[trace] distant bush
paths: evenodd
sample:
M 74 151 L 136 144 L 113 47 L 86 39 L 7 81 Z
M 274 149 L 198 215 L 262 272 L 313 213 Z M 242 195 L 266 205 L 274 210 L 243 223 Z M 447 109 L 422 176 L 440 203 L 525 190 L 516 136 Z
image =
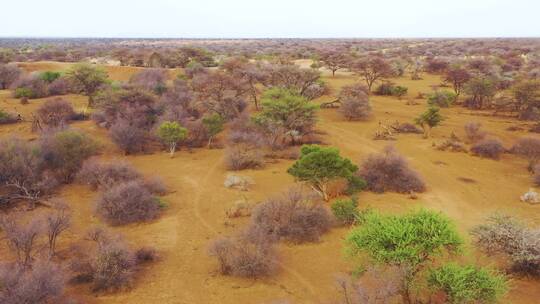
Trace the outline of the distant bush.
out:
M 396 86 L 394 83 L 386 81 L 386 82 L 381 83 L 376 89 L 374 93 L 377 95 L 388 96 L 395 96 L 400 98 L 405 95 L 407 94 L 408 88 L 401 86 Z
M 229 170 L 240 170 L 249 169 L 260 168 L 264 166 L 264 155 L 263 151 L 257 148 L 251 147 L 247 145 L 240 145 L 231 146 L 227 147 L 225 151 L 225 157 L 224 159 L 226 168 Z
M 70 92 L 71 90 L 71 85 L 69 81 L 69 80 L 64 77 L 59 77 L 61 78 L 56 79 L 49 84 L 48 87 L 49 95 L 53 96 L 58 95 L 64 95 Z
M 429 105 L 444 108 L 450 107 L 456 100 L 456 94 L 452 92 L 448 91 L 435 91 L 435 92 L 429 95 L 427 101 Z
M 339 108 L 339 112 L 348 120 L 358 120 L 367 118 L 371 113 L 371 106 L 369 100 L 367 88 L 363 85 L 359 84 L 344 86 L 341 90 L 339 95 L 339 99 L 341 103 L 341 107 Z
M 473 154 L 484 158 L 499 159 L 500 155 L 505 151 L 501 141 L 497 139 L 485 139 L 473 145 L 470 150 Z
M 220 270 L 222 274 L 243 277 L 254 278 L 266 276 L 274 273 L 278 267 L 278 261 L 277 254 L 272 244 L 268 242 L 254 242 L 242 235 L 237 237 L 227 238 L 220 238 L 212 242 L 209 249 L 209 254 L 217 259 L 220 266 Z
M 331 208 L 332 212 L 337 220 L 342 224 L 349 225 L 355 223 L 355 222 L 359 215 L 358 204 L 356 197 L 349 199 L 339 199 L 332 203 Z
M 60 98 L 56 98 L 51 100 L 47 100 L 44 104 L 39 107 L 37 111 L 37 115 L 40 121 L 44 124 L 49 127 L 62 127 L 75 117 L 75 112 L 70 102 L 66 100 Z
M 482 130 L 481 129 L 481 124 L 477 122 L 467 122 L 464 127 L 465 133 L 467 140 L 471 143 L 475 143 L 484 139 L 488 133 Z
M 287 240 L 295 243 L 312 242 L 318 241 L 321 235 L 329 230 L 332 224 L 332 216 L 329 210 L 322 203 L 313 202 L 313 198 L 308 197 L 297 190 L 291 190 L 281 196 L 271 198 L 255 207 L 252 213 L 249 231 L 250 235 L 264 235 L 273 240 Z
M 416 192 L 424 192 L 426 188 L 423 180 L 417 172 L 409 168 L 409 164 L 403 156 L 399 155 L 393 147 L 389 146 L 381 154 L 375 155 L 370 155 L 363 163 L 359 171 L 359 175 L 367 182 L 367 189 L 372 191 L 381 193 L 388 191 L 394 191 L 399 193 Z
M 66 130 L 44 134 L 40 142 L 40 147 L 43 159 L 43 165 L 48 169 L 55 173 L 60 179 L 67 182 L 71 180 L 81 167 L 84 161 L 90 157 L 96 155 L 99 150 L 99 145 L 92 138 L 85 134 L 78 131 Z
M 136 222 L 148 221 L 157 218 L 160 212 L 159 200 L 151 194 L 151 192 L 146 188 L 142 182 L 138 181 L 128 181 L 130 182 L 121 183 L 106 190 L 98 199 L 96 203 L 96 212 L 108 222 L 113 225 L 121 225 Z
M 151 68 L 153 69 L 144 69 L 138 72 L 131 77 L 129 81 L 132 85 L 138 86 L 148 91 L 150 91 L 159 95 L 163 94 L 167 90 L 166 83 L 168 76 L 167 70 L 163 69 Z
M 398 123 L 394 126 L 393 127 L 396 132 L 401 133 L 407 133 L 420 134 L 424 132 L 415 125 L 414 124 L 405 122 L 406 123 Z
M 22 70 L 15 64 L 0 64 L 0 90 L 2 90 L 10 88 L 15 81 L 19 78 L 22 73 Z

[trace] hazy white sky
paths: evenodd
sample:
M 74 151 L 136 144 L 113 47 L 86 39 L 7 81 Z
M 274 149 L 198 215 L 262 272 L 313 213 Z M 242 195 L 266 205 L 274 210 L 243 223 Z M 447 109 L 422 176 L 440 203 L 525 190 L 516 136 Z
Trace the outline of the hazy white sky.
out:
M 459 37 L 540 36 L 540 0 L 332 0 L 188 0 L 1 0 L 0 36 L 53 37 L 213 37 L 219 38 L 226 37 Z

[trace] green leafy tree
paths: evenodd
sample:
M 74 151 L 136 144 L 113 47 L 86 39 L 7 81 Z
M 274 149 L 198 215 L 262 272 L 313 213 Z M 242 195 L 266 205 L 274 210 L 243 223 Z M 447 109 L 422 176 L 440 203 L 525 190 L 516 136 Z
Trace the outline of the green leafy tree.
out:
M 415 119 L 416 124 L 420 125 L 424 131 L 424 137 L 427 138 L 430 136 L 431 129 L 436 126 L 440 124 L 444 119 L 440 113 L 440 109 L 435 106 L 429 106 L 427 110 Z
M 158 137 L 165 143 L 169 146 L 170 156 L 173 157 L 177 147 L 178 143 L 185 139 L 188 134 L 188 130 L 180 125 L 178 122 L 165 121 L 159 126 L 158 131 Z
M 62 76 L 60 72 L 49 71 L 45 71 L 38 75 L 44 81 L 48 83 L 51 83 Z
M 329 200 L 328 191 L 328 186 L 331 181 L 342 178 L 349 180 L 358 169 L 350 160 L 341 156 L 337 148 L 327 147 L 321 147 L 317 145 L 304 145 L 301 150 L 300 158 L 286 171 L 298 180 L 308 184 L 327 201 Z
M 294 142 L 296 136 L 301 136 L 311 132 L 316 122 L 316 112 L 317 106 L 308 102 L 307 99 L 286 89 L 273 88 L 264 92 L 261 100 L 263 107 L 262 111 L 254 117 L 254 121 L 264 129 L 267 134 L 271 137 L 271 145 L 276 144 L 279 138 L 283 138 L 288 134 Z
M 72 82 L 76 87 L 78 87 L 83 94 L 89 97 L 88 107 L 92 107 L 94 105 L 93 99 L 96 93 L 100 87 L 108 82 L 108 77 L 107 73 L 103 70 L 92 66 L 87 64 L 76 64 L 71 70 L 67 72 L 67 76 Z
M 209 133 L 208 147 L 210 148 L 212 144 L 212 140 L 213 140 L 215 136 L 223 130 L 225 121 L 223 117 L 220 115 L 216 113 L 214 113 L 214 114 L 206 116 L 202 119 L 202 122 L 204 126 L 205 126 Z
M 388 215 L 382 215 L 376 212 L 369 212 L 363 220 L 363 225 L 357 227 L 352 230 L 346 239 L 347 249 L 352 257 L 365 254 L 375 262 L 389 266 L 397 266 L 404 269 L 405 273 L 403 288 L 401 292 L 404 303 L 411 304 L 411 287 L 418 273 L 431 261 L 437 256 L 445 252 L 452 253 L 459 251 L 462 241 L 454 226 L 448 218 L 439 213 L 426 210 L 420 210 L 400 216 Z
M 449 263 L 432 270 L 430 272 L 427 279 L 429 287 L 434 291 L 443 291 L 447 297 L 448 303 L 456 304 L 465 303 L 495 303 L 508 291 L 507 281 L 505 277 L 488 269 L 482 268 L 472 265 L 463 266 L 453 263 Z

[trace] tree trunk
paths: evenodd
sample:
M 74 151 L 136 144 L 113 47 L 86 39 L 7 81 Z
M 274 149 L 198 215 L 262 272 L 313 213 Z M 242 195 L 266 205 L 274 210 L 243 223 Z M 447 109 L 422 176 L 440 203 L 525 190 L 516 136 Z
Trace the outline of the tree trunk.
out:
M 174 156 L 174 155 L 176 148 L 176 143 L 172 143 L 174 144 L 171 144 L 170 149 L 170 158 L 173 158 Z
M 210 149 L 211 149 L 212 144 L 213 136 L 210 136 L 207 144 L 207 148 Z

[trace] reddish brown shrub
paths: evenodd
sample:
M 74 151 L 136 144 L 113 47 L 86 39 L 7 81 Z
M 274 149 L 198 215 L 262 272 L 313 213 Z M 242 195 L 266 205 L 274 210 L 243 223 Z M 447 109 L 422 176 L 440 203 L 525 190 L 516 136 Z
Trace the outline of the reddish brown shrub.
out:
M 166 83 L 168 76 L 167 70 L 154 68 L 155 69 L 145 69 L 135 74 L 130 78 L 129 83 L 142 88 L 148 91 L 151 91 L 157 94 L 163 93 L 166 89 Z
M 93 291 L 116 290 L 130 285 L 134 277 L 135 269 L 135 258 L 133 254 L 124 243 L 117 240 L 100 243 L 92 266 L 93 270 L 93 275 L 92 279 L 93 283 L 92 287 Z
M 252 147 L 242 144 L 227 147 L 225 151 L 225 157 L 224 159 L 226 168 L 229 170 L 240 170 L 249 169 L 260 168 L 264 166 L 264 153 L 260 149 Z
M 499 159 L 500 155 L 505 151 L 501 141 L 497 139 L 485 139 L 473 145 L 470 150 L 473 154 L 484 158 Z
M 114 225 L 119 225 L 136 222 L 146 221 L 154 219 L 158 217 L 160 211 L 159 202 L 140 181 L 131 181 L 119 184 L 105 191 L 97 201 L 96 206 L 96 212 L 108 222 Z
M 64 95 L 69 93 L 71 89 L 71 85 L 68 79 L 64 77 L 60 77 L 49 84 L 48 87 L 49 95 L 53 96 L 58 95 Z
M 65 275 L 60 267 L 49 262 L 41 261 L 34 264 L 34 266 L 30 269 L 25 268 L 17 264 L 0 265 L 0 303 L 7 304 L 20 304 L 27 303 L 38 304 L 59 303 L 60 297 L 62 296 L 65 283 Z
M 61 180 L 68 183 L 75 175 L 81 167 L 84 161 L 90 157 L 96 155 L 99 150 L 99 145 L 92 138 L 85 134 L 78 131 L 68 129 L 57 132 L 50 132 L 43 135 L 40 141 L 40 146 L 43 162 L 43 166 L 55 174 Z
M 122 119 L 116 121 L 111 127 L 109 131 L 111 138 L 116 145 L 127 154 L 139 153 L 144 151 L 149 139 L 149 133 L 145 130 L 131 123 L 127 120 Z
M 269 199 L 265 202 L 255 207 L 251 216 L 251 223 L 248 231 L 248 235 L 257 237 L 264 236 L 268 239 L 277 241 L 281 239 L 297 243 L 318 241 L 321 235 L 328 231 L 332 224 L 332 215 L 328 209 L 318 202 L 313 202 L 314 198 L 302 194 L 299 190 L 293 189 L 280 196 Z
M 359 175 L 367 182 L 367 189 L 376 192 L 380 193 L 388 191 L 392 191 L 400 193 L 417 192 L 424 192 L 426 187 L 424 182 L 418 173 L 410 168 L 408 163 L 404 157 L 398 154 L 393 147 L 389 146 L 384 149 L 383 153 L 369 156 L 363 163 L 359 171 Z
M 534 167 L 540 158 L 540 139 L 531 137 L 523 137 L 518 140 L 511 149 L 510 151 L 515 154 L 519 155 L 526 158 L 529 162 L 528 168 L 531 172 Z
M 467 122 L 464 127 L 465 133 L 467 140 L 471 143 L 475 143 L 484 139 L 488 133 L 482 130 L 481 129 L 481 124 L 477 122 Z
M 89 159 L 83 163 L 83 165 L 76 178 L 81 182 L 88 185 L 94 189 L 109 189 L 117 184 L 139 179 L 142 177 L 137 170 L 130 164 L 124 161 L 119 161 L 103 162 L 96 159 Z
M 49 127 L 62 127 L 75 117 L 75 112 L 72 107 L 70 102 L 65 100 L 61 98 L 56 98 L 51 100 L 47 100 L 42 106 L 37 109 L 37 115 L 41 123 Z
M 220 266 L 220 270 L 222 274 L 236 276 L 253 278 L 267 276 L 273 273 L 277 270 L 278 260 L 276 252 L 272 244 L 268 242 L 254 242 L 243 236 L 228 238 L 220 238 L 212 242 L 209 249 L 209 254 L 217 259 Z
M 40 218 L 33 218 L 29 223 L 23 223 L 12 216 L 0 218 L 0 227 L 5 233 L 5 237 L 10 248 L 14 252 L 19 265 L 24 268 L 30 267 L 34 257 L 36 255 L 38 247 L 38 240 L 43 231 L 43 224 Z
M 149 247 L 140 247 L 135 253 L 135 259 L 137 264 L 145 263 L 155 261 L 159 258 L 159 256 L 155 248 Z

